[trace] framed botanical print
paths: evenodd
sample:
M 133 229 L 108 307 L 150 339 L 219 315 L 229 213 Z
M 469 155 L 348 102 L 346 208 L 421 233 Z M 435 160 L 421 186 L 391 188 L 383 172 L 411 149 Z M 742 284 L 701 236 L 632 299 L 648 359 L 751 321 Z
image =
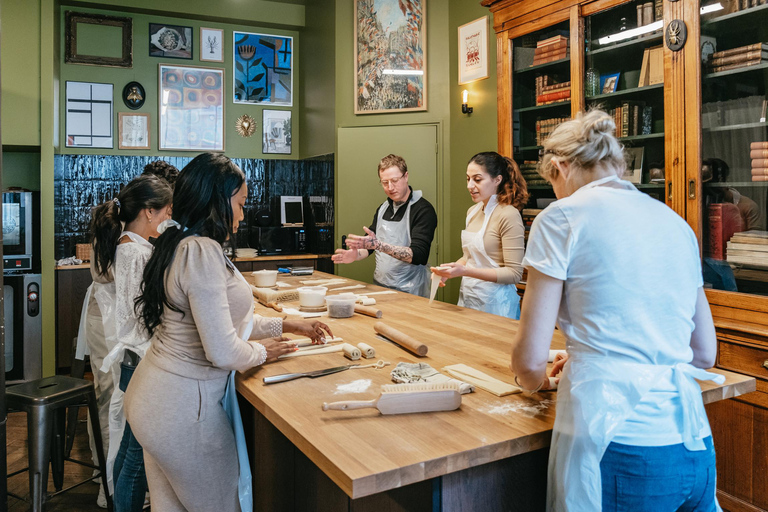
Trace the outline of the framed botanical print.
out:
M 292 150 L 291 110 L 269 110 L 265 109 L 263 112 L 263 143 L 262 152 L 266 154 L 290 154 Z
M 217 62 L 224 62 L 223 53 L 223 29 L 216 29 L 204 28 L 200 27 L 200 61 Z
M 217 151 L 224 151 L 224 106 L 225 102 L 224 83 L 224 70 L 220 68 L 208 68 L 159 64 L 159 85 L 158 96 L 159 102 L 158 146 L 160 150 Z
M 181 26 L 149 23 L 149 55 L 153 57 L 185 59 L 193 59 L 193 47 L 192 28 Z
M 241 32 L 235 31 L 233 35 L 233 103 L 260 104 L 268 106 L 292 106 L 293 78 L 293 37 Z
M 426 0 L 355 0 L 355 44 L 354 110 L 355 114 L 427 111 L 426 10 Z
M 118 149 L 150 149 L 150 115 L 147 113 L 136 113 L 120 112 L 118 123 Z
M 488 16 L 483 17 L 461 26 L 458 29 L 458 42 L 459 46 L 458 51 L 458 82 L 460 85 L 489 77 L 488 64 Z

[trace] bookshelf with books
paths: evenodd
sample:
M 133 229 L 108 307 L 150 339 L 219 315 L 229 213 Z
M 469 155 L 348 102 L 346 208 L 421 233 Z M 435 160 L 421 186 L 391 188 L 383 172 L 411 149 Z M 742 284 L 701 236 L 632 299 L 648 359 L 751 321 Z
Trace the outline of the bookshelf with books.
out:
M 615 112 L 618 136 L 640 171 L 638 189 L 665 202 L 689 224 L 699 240 L 706 292 L 716 324 L 720 346 L 717 366 L 761 376 L 757 391 L 708 409 L 717 453 L 734 453 L 718 460 L 718 499 L 725 510 L 768 511 L 768 486 L 762 485 L 768 444 L 751 442 L 768 426 L 768 377 L 762 364 L 768 359 L 768 191 L 768 59 L 768 0 L 677 0 L 658 3 L 638 0 L 481 0 L 491 11 L 496 35 L 498 95 L 498 150 L 522 164 L 532 195 L 524 216 L 528 223 L 554 194 L 549 185 L 539 185 L 533 172 L 542 143 L 534 135 L 537 121 L 574 116 L 592 106 Z M 565 30 L 570 36 L 568 58 L 533 66 L 536 46 L 546 31 Z M 571 82 L 568 103 L 537 104 L 535 78 L 549 74 L 556 83 Z M 760 347 L 761 358 L 741 367 L 726 361 L 727 349 L 738 344 Z M 674 50 L 667 45 L 673 19 L 684 21 L 688 37 L 681 48 Z M 642 107 L 650 107 L 650 131 L 642 129 Z M 528 51 L 526 66 L 518 66 Z

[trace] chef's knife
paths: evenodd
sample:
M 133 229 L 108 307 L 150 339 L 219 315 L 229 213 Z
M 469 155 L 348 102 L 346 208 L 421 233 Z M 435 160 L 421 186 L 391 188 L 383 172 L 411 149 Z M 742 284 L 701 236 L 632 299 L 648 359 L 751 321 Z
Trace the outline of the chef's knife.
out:
M 343 371 L 353 367 L 359 366 L 359 364 L 351 364 L 347 365 L 319 370 L 310 372 L 282 374 L 268 377 L 264 377 L 263 381 L 265 385 L 288 381 L 291 380 L 304 377 L 315 378 Z

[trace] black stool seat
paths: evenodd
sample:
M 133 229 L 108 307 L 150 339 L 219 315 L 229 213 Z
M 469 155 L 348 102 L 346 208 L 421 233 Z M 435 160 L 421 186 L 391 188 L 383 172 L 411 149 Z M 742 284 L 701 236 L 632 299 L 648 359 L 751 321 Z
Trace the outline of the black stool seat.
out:
M 66 491 L 92 480 L 91 477 L 62 491 L 63 481 L 64 461 L 68 460 L 89 467 L 99 469 L 102 484 L 107 491 L 106 464 L 94 386 L 91 381 L 64 376 L 53 376 L 13 386 L 6 388 L 6 397 L 8 408 L 26 412 L 27 416 L 29 467 L 7 476 L 11 476 L 29 470 L 31 511 L 41 512 L 47 498 Z M 98 467 L 91 464 L 75 460 L 65 456 L 65 415 L 67 407 L 87 404 L 99 463 Z M 47 494 L 48 470 L 49 461 L 51 464 L 54 484 L 57 493 Z M 110 495 L 106 492 L 108 510 L 112 512 L 112 501 Z
M 28 406 L 41 406 L 59 404 L 65 402 L 76 401 L 83 404 L 87 399 L 85 395 L 95 387 L 91 381 L 64 376 L 53 376 L 9 387 L 6 389 L 7 405 L 16 409 L 23 409 Z

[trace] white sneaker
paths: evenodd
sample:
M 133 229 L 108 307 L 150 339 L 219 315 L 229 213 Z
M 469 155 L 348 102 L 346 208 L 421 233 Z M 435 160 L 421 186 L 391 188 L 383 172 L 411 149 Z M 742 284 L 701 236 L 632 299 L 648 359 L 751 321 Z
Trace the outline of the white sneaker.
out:
M 98 507 L 105 509 L 107 508 L 107 502 L 104 490 L 103 485 L 100 484 L 99 489 L 99 491 L 96 503 Z

